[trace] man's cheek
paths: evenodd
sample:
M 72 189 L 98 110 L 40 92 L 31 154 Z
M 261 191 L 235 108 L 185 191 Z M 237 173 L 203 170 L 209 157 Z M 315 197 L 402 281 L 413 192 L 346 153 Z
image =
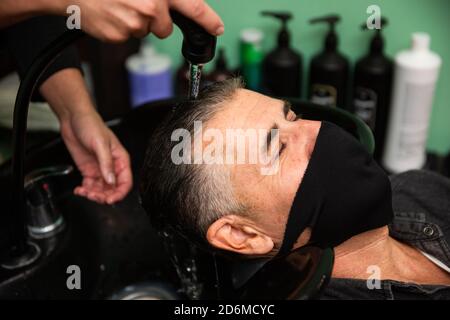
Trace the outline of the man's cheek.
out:
M 306 171 L 307 167 L 307 161 L 297 158 L 295 159 L 290 159 L 289 163 L 285 163 L 285 164 L 282 168 L 282 179 L 283 183 L 281 185 L 283 192 L 289 196 L 290 204 L 292 204 L 293 200 Z

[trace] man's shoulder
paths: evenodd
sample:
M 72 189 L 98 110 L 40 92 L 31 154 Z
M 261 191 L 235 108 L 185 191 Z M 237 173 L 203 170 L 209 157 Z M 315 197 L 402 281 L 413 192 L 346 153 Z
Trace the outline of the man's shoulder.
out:
M 394 212 L 394 218 L 392 222 L 389 226 L 391 235 L 396 238 L 412 245 L 423 251 L 436 257 L 448 265 L 450 264 L 450 179 L 430 171 L 420 170 L 415 170 L 391 176 L 392 194 L 392 200 Z
M 391 176 L 393 207 L 395 213 L 395 217 L 403 217 L 405 213 L 421 213 L 425 214 L 427 220 L 431 220 L 442 227 L 450 226 L 450 179 L 433 172 L 424 170 L 414 170 Z

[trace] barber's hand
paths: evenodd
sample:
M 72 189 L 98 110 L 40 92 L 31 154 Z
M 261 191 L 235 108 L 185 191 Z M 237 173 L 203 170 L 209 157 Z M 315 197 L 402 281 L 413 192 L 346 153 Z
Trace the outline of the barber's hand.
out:
M 165 38 L 171 34 L 173 28 L 172 21 L 169 14 L 169 9 L 174 9 L 197 22 L 213 35 L 218 35 L 222 34 L 224 30 L 223 23 L 219 16 L 202 0 L 98 0 L 94 1 L 90 0 L 66 0 L 59 3 L 65 3 L 66 7 L 74 4 L 80 6 L 81 16 L 81 29 L 93 36 L 101 40 L 113 42 L 123 42 L 131 36 L 142 37 L 146 35 L 150 32 L 161 38 Z M 65 13 L 66 8 L 59 7 L 59 11 L 64 10 Z
M 111 204 L 124 198 L 132 186 L 132 177 L 129 156 L 127 152 L 114 134 L 104 123 L 96 111 L 77 114 L 61 122 L 61 135 L 71 155 L 83 177 L 82 185 L 77 187 L 74 192 L 76 194 L 97 202 Z

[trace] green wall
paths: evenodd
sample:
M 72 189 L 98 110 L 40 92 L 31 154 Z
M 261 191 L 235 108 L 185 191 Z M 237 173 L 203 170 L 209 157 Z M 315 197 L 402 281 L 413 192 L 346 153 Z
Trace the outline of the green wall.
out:
M 392 57 L 397 52 L 409 46 L 410 34 L 416 31 L 425 31 L 431 35 L 431 48 L 441 56 L 443 61 L 434 101 L 429 134 L 428 145 L 429 150 L 445 153 L 450 150 L 450 47 L 449 39 L 450 25 L 450 0 L 444 0 L 209 0 L 208 3 L 219 13 L 225 24 L 225 34 L 218 39 L 218 45 L 225 47 L 229 62 L 233 68 L 238 65 L 238 55 L 239 33 L 242 28 L 251 27 L 259 27 L 265 32 L 264 49 L 269 50 L 273 47 L 279 23 L 270 18 L 260 16 L 259 12 L 264 9 L 287 10 L 293 12 L 294 18 L 289 25 L 292 35 L 292 45 L 303 53 L 305 66 L 309 66 L 310 57 L 321 49 L 326 26 L 310 26 L 307 21 L 313 17 L 335 12 L 342 16 L 342 20 L 337 29 L 340 36 L 340 50 L 348 56 L 353 62 L 367 51 L 370 36 L 370 32 L 363 32 L 359 27 L 368 17 L 366 10 L 369 5 L 374 4 L 380 6 L 382 15 L 387 17 L 390 23 L 384 32 L 386 40 L 386 50 L 388 55 Z M 178 29 L 169 38 L 164 41 L 152 39 L 160 51 L 169 53 L 177 67 L 180 62 L 181 35 Z

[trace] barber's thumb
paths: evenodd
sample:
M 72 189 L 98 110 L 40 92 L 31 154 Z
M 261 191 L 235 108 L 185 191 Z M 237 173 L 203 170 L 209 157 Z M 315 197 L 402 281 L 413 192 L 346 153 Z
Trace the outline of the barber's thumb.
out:
M 113 185 L 116 183 L 116 179 L 113 166 L 113 161 L 111 151 L 108 143 L 104 142 L 99 144 L 96 151 L 97 159 L 98 160 L 101 172 L 104 179 L 109 185 Z

